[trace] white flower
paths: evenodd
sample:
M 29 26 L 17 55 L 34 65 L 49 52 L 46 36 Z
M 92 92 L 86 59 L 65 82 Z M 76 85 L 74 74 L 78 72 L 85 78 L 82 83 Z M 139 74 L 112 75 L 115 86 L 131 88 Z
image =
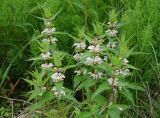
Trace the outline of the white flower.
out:
M 46 91 L 46 87 L 42 87 L 42 91 L 45 92 Z
M 86 64 L 89 65 L 93 65 L 94 63 L 94 58 L 88 57 L 87 56 Z
M 47 21 L 46 23 L 45 21 L 46 26 L 51 26 L 51 22 Z
M 95 80 L 102 78 L 103 74 L 104 73 L 99 72 L 95 73 L 90 72 L 88 73 L 93 79 L 97 79 Z
M 106 61 L 108 60 L 108 56 L 104 56 L 103 60 Z
M 86 75 L 87 74 L 87 70 L 86 69 L 82 71 L 82 75 Z
M 46 69 L 50 68 L 54 66 L 52 63 L 47 64 L 47 63 L 43 64 L 42 63 L 41 67 Z
M 58 97 L 65 96 L 65 91 L 63 90 L 64 88 L 63 86 L 59 92 L 55 86 L 51 89 L 53 91 L 55 96 Z
M 103 74 L 104 73 L 98 72 L 99 79 L 100 78 L 102 78 Z
M 54 82 L 58 82 L 63 80 L 65 77 L 62 73 L 58 72 L 57 72 L 53 74 L 52 74 L 51 78 L 52 78 Z
M 52 37 L 51 35 L 50 39 L 50 43 L 53 44 L 58 41 L 56 37 Z
M 53 33 L 57 30 L 53 27 L 51 28 L 50 29 L 50 33 Z
M 119 71 L 119 75 L 124 75 L 124 71 L 120 69 Z
M 57 41 L 58 41 L 57 38 L 51 36 L 49 39 L 44 38 L 42 41 L 43 42 L 45 42 L 53 44 Z
M 107 45 L 108 48 L 116 48 L 116 46 L 117 42 L 109 42 Z
M 51 58 L 50 55 L 51 57 L 51 53 L 49 52 L 45 52 L 47 53 L 41 53 L 41 56 L 43 60 L 46 60 Z
M 102 63 L 102 59 L 98 56 L 94 57 L 93 58 L 91 57 L 87 57 L 86 63 L 87 65 L 100 64 Z
M 130 71 L 129 69 L 125 69 L 123 73 L 124 76 L 128 75 Z
M 95 46 L 93 45 L 91 45 L 88 47 L 89 51 L 89 52 L 93 52 L 97 53 L 100 52 L 100 46 L 99 45 Z
M 51 32 L 50 31 L 49 28 L 44 29 L 41 33 L 43 34 L 47 34 Z
M 96 56 L 94 60 L 94 63 L 97 64 L 101 64 L 102 63 L 102 59 L 98 56 Z
M 50 90 L 54 91 L 58 90 L 57 89 L 55 86 Z
M 86 44 L 83 42 L 79 42 L 81 43 L 74 43 L 74 46 L 77 48 L 75 49 L 84 50 L 86 48 Z
M 81 75 L 81 71 L 77 70 L 73 72 L 77 74 L 75 75 Z
M 50 43 L 50 39 L 48 39 L 44 38 L 42 41 L 42 42 L 46 42 Z
M 112 29 L 109 29 L 105 32 L 107 33 L 109 37 L 113 37 L 117 36 L 118 31 L 114 29 L 110 30 Z
M 50 35 L 56 31 L 57 30 L 53 27 L 54 28 L 45 28 L 42 32 L 42 34 Z
M 80 59 L 83 54 L 84 53 L 77 53 L 73 56 L 76 61 L 80 60 Z
M 129 69 L 121 70 L 123 69 L 119 69 L 117 70 L 116 70 L 112 73 L 115 75 L 121 75 L 125 76 L 128 75 L 129 71 Z
M 110 86 L 114 85 L 112 86 L 118 86 L 118 78 L 113 78 L 115 79 L 112 78 L 108 79 L 108 82 Z
M 121 111 L 125 110 L 121 107 L 119 107 L 117 108 Z
M 86 75 L 87 74 L 87 70 L 86 69 L 84 70 L 80 70 L 82 71 L 78 70 L 77 70 L 73 72 L 77 74 L 75 75 Z
M 112 22 L 108 22 L 108 26 L 111 30 L 111 28 L 116 28 L 117 26 L 117 22 L 111 23 Z
M 57 91 L 56 92 L 55 90 L 54 94 L 57 98 L 59 94 Z
M 116 75 L 123 75 L 123 73 L 122 69 L 118 69 L 114 71 L 113 74 Z
M 126 65 L 130 62 L 125 58 L 123 60 L 123 64 Z
M 64 96 L 65 96 L 65 91 L 63 90 L 61 90 L 61 95 Z

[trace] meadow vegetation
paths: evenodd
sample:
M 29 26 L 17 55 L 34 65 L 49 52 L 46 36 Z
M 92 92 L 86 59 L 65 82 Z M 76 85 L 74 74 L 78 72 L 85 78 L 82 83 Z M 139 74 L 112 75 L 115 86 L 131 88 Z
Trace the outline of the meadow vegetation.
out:
M 0 97 L 0 117 L 9 118 L 122 118 L 160 118 L 160 89 L 160 34 L 160 0 L 68 0 L 1 0 L 0 7 Z

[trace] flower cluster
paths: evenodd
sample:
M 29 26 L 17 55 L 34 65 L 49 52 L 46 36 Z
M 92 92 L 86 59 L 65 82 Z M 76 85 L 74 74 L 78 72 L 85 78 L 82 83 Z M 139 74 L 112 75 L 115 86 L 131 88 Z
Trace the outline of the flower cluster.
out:
M 87 74 L 87 70 L 82 68 L 83 69 L 74 71 L 76 74 L 77 75 L 86 75 Z
M 118 84 L 118 80 L 120 79 L 116 78 L 111 77 L 111 78 L 108 79 L 108 84 L 111 86 L 116 86 L 117 88 Z
M 102 78 L 103 74 L 102 72 L 95 72 L 97 71 L 93 72 L 94 73 L 90 72 L 88 73 L 90 76 L 91 77 L 94 79 L 97 79 L 95 80 Z
M 75 47 L 75 55 L 73 57 L 78 63 L 80 61 L 82 56 L 83 56 L 83 52 L 85 51 L 86 45 L 84 41 L 82 41 L 74 43 L 73 47 L 74 45 Z M 82 69 L 78 70 L 75 71 L 76 75 L 85 75 L 86 74 L 86 70 L 82 70 L 84 69 L 80 70 Z
M 47 28 L 44 29 L 41 33 L 45 35 L 51 35 L 57 30 L 53 27 L 51 28 L 50 26 L 49 28 L 47 24 Z
M 86 61 L 86 65 L 88 65 L 101 64 L 102 63 L 102 59 L 98 56 L 93 57 L 95 56 L 91 57 L 87 57 Z
M 51 57 L 51 53 L 49 52 L 45 52 L 47 53 L 41 53 L 41 56 L 43 60 L 47 60 L 51 58 L 50 55 Z
M 87 57 L 86 62 L 85 61 L 86 65 L 87 65 L 92 67 L 92 66 L 103 63 L 103 59 L 100 57 L 101 47 L 101 40 L 95 38 L 88 47 L 89 52 L 92 56 Z M 91 78 L 96 79 L 96 80 L 102 78 L 103 74 L 104 73 L 99 72 L 95 69 L 93 68 L 93 71 L 88 73 L 89 74 Z
M 108 22 L 108 30 L 106 32 L 108 36 L 108 37 L 112 39 L 111 41 L 108 42 L 107 47 L 110 48 L 116 48 L 116 46 L 117 42 L 115 41 L 113 41 L 113 37 L 114 39 L 116 37 L 118 32 L 117 27 L 117 22 Z
M 101 42 L 103 41 L 95 38 L 93 38 L 92 42 L 91 42 L 87 48 L 86 48 L 86 44 L 83 42 L 82 41 L 77 43 L 74 43 L 75 49 L 76 54 L 73 56 L 76 61 L 79 62 L 80 62 L 81 58 L 82 57 L 84 53 L 89 52 L 89 56 L 84 58 L 85 60 L 84 64 L 91 67 L 95 65 L 103 63 L 104 60 L 100 57 L 101 47 Z M 88 73 L 87 71 L 89 70 L 84 69 L 86 70 L 80 68 L 80 69 L 75 71 L 76 75 L 87 75 L 87 74 L 92 78 L 97 80 L 98 79 L 102 78 L 103 74 L 104 73 L 98 72 L 92 68 L 91 71 L 90 69 Z M 103 58 L 106 60 L 104 61 L 108 60 L 106 58 L 108 57 Z M 87 49 L 89 51 L 84 50 Z
M 51 63 L 47 64 L 49 63 L 45 63 L 40 66 L 45 69 L 49 69 L 53 67 L 54 65 Z
M 88 47 L 89 51 L 90 52 L 95 53 L 99 53 L 100 51 L 100 46 L 99 45 L 93 46 L 95 45 L 91 45 Z
M 55 67 L 54 70 L 55 71 L 51 76 L 51 77 L 53 81 L 55 86 L 54 86 L 52 90 L 53 90 L 55 96 L 58 97 L 63 97 L 65 94 L 64 87 L 62 87 L 58 89 L 57 89 L 56 85 L 62 81 L 64 80 L 65 76 L 62 72 L 62 69 L 60 68 Z
M 65 94 L 64 87 L 61 87 L 63 88 L 59 91 L 57 88 L 57 87 L 54 86 L 52 89 L 52 91 L 53 91 L 55 96 L 57 97 L 61 97 L 65 96 Z
M 119 75 L 125 76 L 129 74 L 130 70 L 129 72 L 129 69 L 118 69 L 114 71 L 113 74 L 118 76 Z
M 41 41 L 44 42 L 46 42 L 50 44 L 53 44 L 58 41 L 57 38 L 51 36 L 47 38 L 45 38 Z
M 83 42 L 77 42 L 79 43 L 74 43 L 75 49 L 78 50 L 82 51 L 86 48 L 86 44 Z
M 47 18 L 44 22 L 46 23 L 44 23 L 45 25 L 45 29 L 40 33 L 44 35 L 44 38 L 42 40 L 42 44 L 46 42 L 49 44 L 53 43 L 54 42 L 58 40 L 54 37 L 54 39 L 52 36 L 55 31 L 55 29 L 52 25 L 51 21 L 48 19 Z M 51 54 L 48 48 L 44 50 L 46 51 L 44 52 L 42 52 L 40 56 L 41 56 L 42 60 L 44 60 L 45 63 L 40 66 L 44 69 L 49 69 L 53 67 L 54 65 L 51 63 L 49 63 L 49 59 L 51 59 Z
M 108 48 L 116 48 L 117 41 L 116 43 L 116 41 L 114 42 L 109 41 L 107 45 Z
M 74 43 L 75 49 L 76 54 L 73 56 L 76 61 L 80 61 L 81 58 L 83 54 L 82 52 L 85 50 L 86 46 L 85 42 L 81 41 L 82 42 Z
M 54 68 L 55 71 L 56 72 L 52 74 L 51 77 L 54 83 L 56 83 L 64 80 L 65 77 L 62 73 L 62 69 L 60 68 Z
M 118 32 L 117 29 L 117 22 L 108 22 L 108 27 L 109 29 L 105 32 L 107 33 L 109 37 L 116 37 Z
M 113 71 L 112 72 L 111 78 L 108 79 L 108 82 L 110 86 L 114 87 L 118 87 L 120 89 L 124 86 L 120 86 L 119 83 L 120 79 L 119 81 L 119 77 L 123 77 L 122 76 L 124 77 L 129 75 L 130 74 L 130 70 L 129 69 L 125 67 L 129 62 L 125 57 L 122 62 L 122 66 L 120 68 Z
M 129 62 L 125 57 L 123 60 L 123 65 L 127 65 Z
M 76 61 L 79 61 L 81 58 L 83 54 L 84 53 L 77 53 L 73 56 Z
M 64 90 L 63 89 L 65 88 L 61 88 L 61 90 L 58 90 L 56 87 L 56 83 L 60 82 L 61 80 L 62 82 L 65 77 L 62 73 L 62 69 L 60 68 L 53 67 L 55 66 L 50 62 L 49 61 L 52 57 L 49 47 L 52 43 L 52 45 L 56 43 L 57 42 L 57 38 L 55 37 L 53 37 L 53 35 L 56 30 L 52 25 L 51 21 L 49 20 L 51 19 L 47 19 L 44 21 L 45 27 L 45 29 L 40 33 L 45 37 L 42 40 L 42 45 L 45 44 L 45 46 L 43 48 L 46 48 L 44 49 L 45 51 L 46 52 L 42 52 L 40 56 L 41 56 L 42 60 L 44 60 L 44 63 L 40 66 L 44 69 L 48 69 L 52 70 L 50 69 L 54 70 L 54 72 L 51 76 L 51 78 L 53 81 L 55 86 L 54 86 L 52 90 L 53 90 L 54 94 L 56 97 L 60 96 L 64 96 L 65 94 Z M 46 46 L 47 45 L 49 46 Z

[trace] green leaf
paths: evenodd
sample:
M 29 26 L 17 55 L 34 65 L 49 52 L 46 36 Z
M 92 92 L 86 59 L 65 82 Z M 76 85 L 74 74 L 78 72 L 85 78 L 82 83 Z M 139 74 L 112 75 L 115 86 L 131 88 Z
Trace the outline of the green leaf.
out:
M 105 82 L 101 84 L 94 93 L 95 94 L 93 94 L 91 99 L 93 100 L 97 95 L 106 90 L 110 89 L 110 88 L 106 82 Z
M 121 112 L 117 109 L 110 109 L 108 110 L 108 114 L 109 114 L 111 118 L 120 118 L 120 114 Z
M 68 66 L 64 66 L 63 69 L 64 71 L 68 69 L 77 67 L 77 65 L 66 65 Z
M 129 100 L 134 104 L 134 99 L 132 94 L 130 90 L 126 88 L 124 89 L 123 89 L 119 92 L 124 95 L 124 97 L 128 99 Z
M 106 98 L 105 97 L 101 95 L 96 95 L 98 96 L 95 96 L 94 100 L 96 104 L 100 105 L 100 106 L 104 104 L 106 102 Z
M 114 66 L 116 68 L 120 68 L 122 64 L 122 60 L 120 60 L 119 56 L 115 55 L 111 55 L 109 56 L 111 61 L 111 62 Z
M 75 103 L 79 103 L 73 96 L 72 94 L 65 93 L 67 94 L 64 96 L 65 99 L 70 100 Z
M 44 107 L 45 103 L 47 103 L 51 101 L 54 97 L 53 93 L 51 92 L 46 92 L 38 102 L 34 104 L 30 107 L 30 110 L 40 109 L 40 108 Z
M 112 66 L 108 65 L 110 64 L 104 63 L 103 64 L 99 64 L 95 66 L 96 69 L 100 69 L 106 72 L 107 72 L 108 75 L 111 75 L 112 73 Z
M 42 60 L 42 58 L 40 57 L 34 57 L 30 59 L 27 60 L 29 61 L 33 61 Z
M 126 86 L 128 88 L 138 90 L 145 91 L 143 87 L 140 85 L 136 83 L 127 83 Z
M 38 97 L 40 92 L 39 89 L 35 89 L 35 90 L 28 92 L 31 93 L 28 101 L 33 100 L 31 99 L 36 99 L 37 97 L 37 95 Z
M 59 13 L 60 15 L 60 11 L 61 12 L 63 8 L 62 8 L 50 18 L 52 19 L 50 20 L 54 20 L 58 15 Z
M 13 61 L 12 61 L 5 71 L 2 76 L 2 79 L 0 85 L 0 89 L 2 85 L 7 77 L 7 76 L 12 65 Z
M 112 9 L 109 14 L 109 21 L 112 22 L 117 22 L 117 15 L 119 14 L 117 14 L 115 9 Z
M 75 1 L 73 4 L 77 7 L 83 10 L 85 7 L 82 2 L 78 1 Z
M 56 53 L 55 55 L 54 53 L 53 59 L 54 57 L 54 62 L 55 66 L 59 67 L 62 66 L 62 58 L 60 53 Z
M 76 88 L 81 82 L 85 80 L 84 77 L 85 76 L 75 76 L 74 79 L 74 88 Z
M 95 24 L 93 24 L 94 29 L 94 33 L 98 36 L 103 34 L 103 24 L 102 24 L 99 22 L 97 20 Z M 96 13 L 95 13 L 96 15 L 98 14 Z
M 119 104 L 113 104 L 109 106 L 109 109 L 116 109 L 120 111 L 123 111 L 130 108 L 130 106 L 129 105 Z
M 78 89 L 87 88 L 91 87 L 97 83 L 97 81 L 87 77 L 85 81 L 79 85 Z M 84 79 L 85 79 L 85 78 L 84 77 Z
M 24 80 L 31 85 L 35 85 L 35 82 L 33 80 L 25 79 Z
M 92 43 L 93 39 L 93 38 L 87 35 L 84 35 L 85 39 L 90 43 Z
M 127 41 L 125 39 L 125 35 L 123 35 L 122 34 L 121 39 L 119 42 L 120 54 L 121 57 L 126 57 L 128 54 L 129 56 L 128 51 L 129 51 L 127 45 Z M 127 55 L 126 56 L 126 54 L 127 54 Z
M 44 14 L 46 18 L 50 18 L 52 15 L 50 8 L 46 7 L 42 9 L 44 9 Z
M 92 114 L 91 112 L 81 112 L 79 117 L 77 118 L 91 118 Z
M 126 68 L 136 70 L 141 70 L 133 66 L 128 64 L 126 67 Z

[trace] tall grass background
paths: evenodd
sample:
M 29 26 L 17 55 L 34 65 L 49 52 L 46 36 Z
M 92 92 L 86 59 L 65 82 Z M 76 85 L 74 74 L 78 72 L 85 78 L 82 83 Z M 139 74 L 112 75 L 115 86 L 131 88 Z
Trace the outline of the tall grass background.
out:
M 51 9 L 52 13 L 56 13 L 60 9 L 62 9 L 57 18 L 55 19 L 54 24 L 58 31 L 66 32 L 76 36 L 77 32 L 77 29 L 84 26 L 89 28 L 85 30 L 88 30 L 92 28 L 92 23 L 98 20 L 101 22 L 106 22 L 108 19 L 108 11 L 114 8 L 119 13 L 118 18 L 122 25 L 121 30 L 122 28 L 124 32 L 128 41 L 129 39 L 129 46 L 134 49 L 134 55 L 130 58 L 131 64 L 139 69 L 133 74 L 131 81 L 138 82 L 142 84 L 146 90 L 145 92 L 134 92 L 135 97 L 136 105 L 134 105 L 134 109 L 130 110 L 126 113 L 125 113 L 124 117 L 129 118 L 129 117 L 134 118 L 144 117 L 151 118 L 156 118 L 160 117 L 160 108 L 159 110 L 160 102 L 160 63 L 159 65 L 160 57 L 160 13 L 160 1 L 158 0 L 99 0 L 33 0 L 1 0 L 0 9 L 0 77 L 0 96 L 7 95 L 15 97 L 13 93 L 16 93 L 18 97 L 23 92 L 28 91 L 25 86 L 28 86 L 23 82 L 23 77 L 26 76 L 26 72 L 32 68 L 31 63 L 27 61 L 30 56 L 38 54 L 37 47 L 32 39 L 33 39 L 34 35 L 39 33 L 43 27 L 43 23 L 36 17 L 43 17 L 42 12 L 42 8 L 46 5 Z M 59 47 L 62 50 L 67 51 L 72 54 L 72 39 L 66 35 L 61 36 L 57 36 L 59 40 L 60 38 Z M 0 107 L 4 105 L 0 104 Z

